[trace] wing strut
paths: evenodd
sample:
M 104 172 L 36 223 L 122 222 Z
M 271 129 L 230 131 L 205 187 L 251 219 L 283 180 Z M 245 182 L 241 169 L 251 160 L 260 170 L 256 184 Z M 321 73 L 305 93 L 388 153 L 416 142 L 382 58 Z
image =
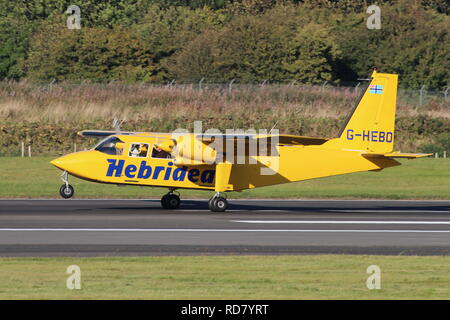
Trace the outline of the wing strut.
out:
M 221 162 L 216 165 L 215 187 L 215 191 L 218 192 L 222 192 L 226 191 L 229 183 L 229 180 L 231 172 L 232 164 L 229 162 Z

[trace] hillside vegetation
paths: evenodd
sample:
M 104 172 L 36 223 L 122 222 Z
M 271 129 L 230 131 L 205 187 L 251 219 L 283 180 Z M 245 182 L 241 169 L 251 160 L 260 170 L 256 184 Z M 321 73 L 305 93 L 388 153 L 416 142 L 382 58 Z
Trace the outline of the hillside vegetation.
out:
M 69 80 L 166 82 L 175 79 L 179 81 L 197 81 L 204 78 L 218 82 L 227 82 L 235 79 L 241 82 L 294 80 L 303 83 L 354 81 L 359 77 L 367 77 L 371 68 L 376 65 L 381 71 L 401 74 L 400 85 L 405 88 L 445 88 L 449 82 L 449 37 L 450 23 L 448 2 L 444 0 L 379 0 L 381 29 L 368 29 L 367 22 L 370 15 L 366 10 L 373 1 L 306 0 L 302 1 L 250 0 L 237 1 L 225 0 L 170 1 L 166 0 L 116 0 L 104 2 L 89 0 L 74 2 L 70 0 L 42 0 L 18 1 L 0 0 L 0 78 L 17 79 L 26 78 L 43 82 Z M 67 27 L 68 18 L 76 12 L 68 7 L 76 3 L 80 9 L 81 29 L 71 29 Z
M 369 76 L 372 67 L 377 66 L 380 71 L 399 74 L 400 88 L 417 96 L 420 88 L 439 92 L 440 97 L 427 97 L 419 104 L 401 95 L 398 100 L 397 127 L 395 149 L 407 152 L 450 152 L 450 108 L 444 94 L 449 82 L 449 6 L 446 0 L 401 1 L 377 0 L 381 13 L 381 29 L 368 29 L 366 23 L 369 15 L 366 11 L 372 1 L 305 0 L 301 1 L 249 0 L 238 1 L 224 0 L 169 1 L 163 0 L 116 0 L 105 2 L 88 0 L 77 3 L 81 11 L 81 29 L 68 29 L 67 20 L 75 11 L 66 12 L 72 0 L 36 0 L 15 2 L 0 0 L 0 80 L 0 151 L 0 155 L 20 155 L 22 143 L 32 146 L 33 155 L 53 155 L 88 147 L 95 142 L 77 137 L 76 132 L 83 129 L 110 129 L 113 118 L 125 120 L 122 126 L 124 130 L 169 131 L 179 128 L 192 128 L 194 120 L 203 120 L 203 128 L 271 129 L 274 125 L 282 132 L 301 135 L 335 137 L 355 102 L 362 87 L 347 89 L 333 89 Z

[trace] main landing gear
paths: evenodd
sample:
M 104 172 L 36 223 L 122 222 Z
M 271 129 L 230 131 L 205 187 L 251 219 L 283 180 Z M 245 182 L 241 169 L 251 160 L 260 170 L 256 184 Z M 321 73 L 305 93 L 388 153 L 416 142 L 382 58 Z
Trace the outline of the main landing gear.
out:
M 68 182 L 68 173 L 65 171 L 64 171 L 61 176 L 61 178 L 64 183 L 60 188 L 59 192 L 60 192 L 61 197 L 67 199 L 71 198 L 74 194 L 74 189 Z
M 178 209 L 181 201 L 179 195 L 174 193 L 174 190 L 171 190 L 161 198 L 161 204 L 162 208 L 167 209 Z M 227 209 L 228 205 L 228 201 L 217 192 L 209 201 L 208 204 L 210 211 L 215 212 L 223 212 Z
M 218 192 L 209 200 L 208 205 L 209 209 L 213 212 L 223 212 L 227 209 L 228 205 L 228 204 L 227 200 L 223 197 L 221 196 L 219 192 Z
M 175 194 L 173 190 L 168 193 L 164 195 L 161 199 L 161 204 L 164 209 L 175 209 L 179 208 L 181 200 L 180 199 L 179 195 Z

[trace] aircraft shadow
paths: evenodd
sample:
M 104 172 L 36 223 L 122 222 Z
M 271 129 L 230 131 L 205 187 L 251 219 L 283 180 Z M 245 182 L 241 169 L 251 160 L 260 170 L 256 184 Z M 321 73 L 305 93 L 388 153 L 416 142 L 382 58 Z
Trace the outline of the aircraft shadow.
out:
M 270 200 L 261 202 L 251 201 L 242 204 L 242 200 L 229 200 L 229 205 L 226 213 L 253 211 L 260 213 L 291 213 L 320 213 L 327 214 L 338 213 L 351 215 L 352 213 L 360 215 L 363 213 L 376 215 L 389 214 L 403 215 L 407 216 L 426 213 L 435 216 L 450 216 L 450 203 L 428 202 L 424 201 L 423 203 L 415 201 L 414 202 L 402 204 L 389 204 L 389 200 L 371 201 L 352 201 L 350 202 L 329 200 L 324 203 L 319 200 L 302 202 L 301 200 L 284 201 Z M 183 200 L 179 209 L 173 210 L 163 210 L 160 206 L 160 200 L 140 200 L 138 206 L 122 206 L 102 208 L 112 210 L 145 211 L 149 212 L 162 210 L 168 213 L 181 213 L 185 210 L 189 212 L 196 210 L 210 214 L 207 200 Z M 142 206 L 142 202 L 150 204 L 148 206 Z

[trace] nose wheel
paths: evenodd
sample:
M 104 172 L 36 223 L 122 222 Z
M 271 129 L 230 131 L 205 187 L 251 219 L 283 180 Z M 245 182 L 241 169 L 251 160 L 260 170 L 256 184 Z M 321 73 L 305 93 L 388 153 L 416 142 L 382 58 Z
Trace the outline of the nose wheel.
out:
M 175 209 L 179 208 L 181 202 L 180 197 L 172 192 L 167 193 L 169 194 L 164 195 L 161 199 L 161 204 L 164 209 Z
M 65 170 L 61 176 L 61 178 L 64 183 L 60 188 L 59 192 L 62 198 L 68 199 L 71 198 L 74 194 L 74 188 L 68 182 L 68 175 L 66 171 Z
M 65 185 L 64 183 L 60 188 L 60 194 L 63 198 L 67 199 L 71 198 L 74 194 L 74 188 L 69 184 Z

